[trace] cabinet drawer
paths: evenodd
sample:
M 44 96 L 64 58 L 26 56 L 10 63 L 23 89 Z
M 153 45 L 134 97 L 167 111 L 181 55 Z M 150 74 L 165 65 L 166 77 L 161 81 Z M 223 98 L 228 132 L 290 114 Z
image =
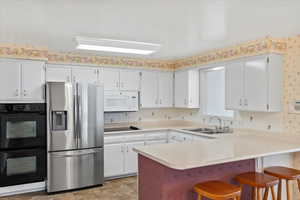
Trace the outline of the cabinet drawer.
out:
M 125 141 L 128 142 L 143 141 L 145 140 L 145 135 L 143 134 L 133 134 L 131 135 L 126 135 L 125 137 Z
M 145 138 L 146 142 L 148 140 L 167 140 L 167 133 L 163 133 L 159 132 L 161 133 L 147 133 L 145 134 Z
M 123 136 L 118 136 L 120 135 L 114 136 L 116 135 L 109 136 L 111 135 L 105 135 L 104 138 L 104 144 L 110 144 L 119 143 L 123 143 L 125 141 L 125 137 Z

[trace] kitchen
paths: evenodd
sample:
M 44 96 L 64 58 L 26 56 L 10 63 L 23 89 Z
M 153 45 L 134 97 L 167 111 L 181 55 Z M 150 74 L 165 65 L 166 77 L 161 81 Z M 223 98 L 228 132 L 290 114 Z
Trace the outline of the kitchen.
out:
M 59 2 L 3 0 L 0 11 L 0 81 L 0 199 L 103 199 L 197 199 L 201 192 L 194 185 L 213 180 L 224 182 L 238 190 L 233 198 L 249 199 L 254 196 L 265 199 L 280 196 L 284 199 L 299 199 L 298 182 L 275 178 L 274 185 L 250 190 L 248 185 L 240 189 L 243 180 L 237 178 L 240 174 L 248 172 L 266 175 L 269 167 L 278 166 L 300 169 L 299 115 L 300 111 L 299 75 L 300 29 L 297 19 L 300 3 L 292 0 L 286 2 L 254 1 L 241 5 L 236 1 L 192 1 L 184 3 L 179 1 L 171 2 L 135 2 L 128 3 L 97 1 L 71 3 L 67 0 Z

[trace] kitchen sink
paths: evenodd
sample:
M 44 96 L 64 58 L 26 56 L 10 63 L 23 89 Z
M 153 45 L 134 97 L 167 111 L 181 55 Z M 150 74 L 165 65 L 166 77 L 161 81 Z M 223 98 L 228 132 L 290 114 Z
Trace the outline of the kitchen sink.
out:
M 124 131 L 128 131 L 141 130 L 137 127 L 133 126 L 129 126 L 127 127 L 116 127 L 108 128 L 104 128 L 104 132 L 115 132 Z
M 185 129 L 185 130 L 193 132 L 203 133 L 208 134 L 220 134 L 231 133 L 233 132 L 232 129 L 231 129 L 228 127 L 225 127 L 221 128 L 203 128 L 189 129 Z

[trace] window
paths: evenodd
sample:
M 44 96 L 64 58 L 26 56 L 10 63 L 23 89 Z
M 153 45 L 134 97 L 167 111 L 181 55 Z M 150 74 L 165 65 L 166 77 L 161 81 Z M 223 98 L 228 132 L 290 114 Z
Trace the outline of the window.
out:
M 225 68 L 223 67 L 215 67 L 217 68 L 213 68 L 201 71 L 201 97 L 202 107 L 204 114 L 209 115 L 225 117 L 233 117 L 233 111 L 225 109 Z

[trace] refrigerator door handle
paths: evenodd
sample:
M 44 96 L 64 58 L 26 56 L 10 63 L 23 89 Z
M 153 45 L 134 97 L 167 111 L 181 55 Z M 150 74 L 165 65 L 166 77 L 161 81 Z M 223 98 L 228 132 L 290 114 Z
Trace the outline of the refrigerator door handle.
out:
M 55 157 L 65 158 L 68 157 L 73 157 L 82 156 L 94 154 L 101 152 L 100 150 L 92 150 L 94 151 L 84 152 L 80 152 L 69 154 L 61 154 L 57 153 L 59 154 L 52 153 L 52 156 Z
M 74 83 L 74 137 L 76 140 L 76 146 L 78 147 L 78 121 L 79 121 L 78 118 L 78 84 L 76 83 Z
M 77 110 L 78 114 L 77 127 L 78 128 L 77 135 L 78 143 L 78 147 L 79 149 L 79 145 L 81 142 L 82 136 L 81 138 L 82 130 L 82 124 L 81 124 L 83 119 L 82 118 L 82 105 L 83 101 L 82 100 L 83 96 L 82 91 L 83 93 L 82 88 L 82 86 L 81 85 L 77 83 L 77 106 L 78 112 Z

